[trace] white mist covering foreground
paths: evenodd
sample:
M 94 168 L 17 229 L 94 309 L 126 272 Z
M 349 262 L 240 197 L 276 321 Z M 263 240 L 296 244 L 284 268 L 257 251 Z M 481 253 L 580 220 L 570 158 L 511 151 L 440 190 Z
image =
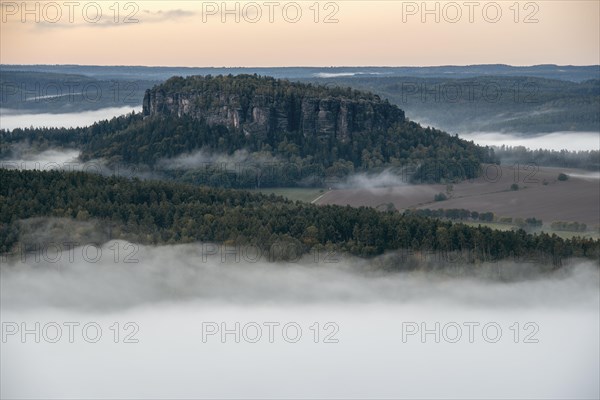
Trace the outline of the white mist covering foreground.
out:
M 3 262 L 0 271 L 3 334 L 7 324 L 48 327 L 78 322 L 71 344 L 65 329 L 58 343 L 49 343 L 44 337 L 56 335 L 49 328 L 37 344 L 30 333 L 23 344 L 19 334 L 3 337 L 1 359 L 2 398 L 287 398 L 357 398 L 597 398 L 599 394 L 599 270 L 592 262 L 579 262 L 556 273 L 504 281 L 481 278 L 459 278 L 440 273 L 383 273 L 368 269 L 372 262 L 340 256 L 317 258 L 311 256 L 297 263 L 269 263 L 239 249 L 239 260 L 215 246 L 202 244 L 150 247 L 112 241 L 101 248 L 101 257 L 88 248 L 88 262 L 84 261 L 81 247 L 62 255 L 60 262 L 48 263 L 31 257 Z M 91 344 L 82 338 L 81 326 L 91 322 L 102 328 L 102 338 Z M 123 343 L 128 321 L 140 328 L 134 336 L 138 343 Z M 528 266 L 507 263 L 490 267 L 518 271 Z M 412 333 L 416 327 L 434 331 L 439 322 L 438 344 L 435 333 Z M 302 329 L 299 338 L 294 328 L 284 335 L 282 329 L 287 323 Z M 235 332 L 239 323 L 238 343 L 234 332 L 221 336 L 221 328 Z M 256 341 L 256 325 L 262 328 L 262 336 Z M 114 338 L 115 321 L 121 336 Z M 274 327 L 271 343 L 267 326 Z M 482 326 L 494 326 L 484 335 Z M 474 326 L 471 344 L 468 326 Z M 463 330 L 457 341 L 456 325 Z

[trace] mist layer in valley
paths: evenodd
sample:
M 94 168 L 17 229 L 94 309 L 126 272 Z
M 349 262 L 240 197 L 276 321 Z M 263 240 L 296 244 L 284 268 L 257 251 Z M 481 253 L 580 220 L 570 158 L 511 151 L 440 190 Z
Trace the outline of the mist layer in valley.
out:
M 574 261 L 554 273 L 543 265 L 506 263 L 484 265 L 467 273 L 458 263 L 454 272 L 382 272 L 378 266 L 395 261 L 393 253 L 369 260 L 351 258 L 338 254 L 314 254 L 292 263 L 273 263 L 250 248 L 228 248 L 205 243 L 154 247 L 113 240 L 101 246 L 54 247 L 2 259 L 0 271 L 3 338 L 1 358 L 2 367 L 2 398 L 174 397 L 183 398 L 268 397 L 369 397 L 426 398 L 452 396 L 468 398 L 597 398 L 599 393 L 599 273 L 597 263 Z M 34 333 L 39 322 L 39 344 L 32 333 L 23 335 L 22 328 Z M 54 343 L 57 325 L 62 328 L 62 336 Z M 74 327 L 71 343 L 66 326 Z M 95 342 L 97 327 L 103 334 Z
M 141 106 L 137 107 L 123 106 L 125 107 L 112 107 L 94 110 L 72 113 L 53 114 L 51 113 L 21 113 L 8 109 L 0 109 L 0 129 L 11 130 L 17 128 L 61 127 L 70 128 L 90 126 L 97 121 L 108 119 L 133 112 L 137 112 L 141 111 Z
M 9 157 L 0 160 L 0 168 L 12 169 L 31 170 L 35 169 L 40 170 L 47 170 L 52 169 L 67 170 L 69 165 L 75 165 L 79 163 L 78 159 L 80 151 L 76 149 L 60 148 L 52 148 L 40 151 L 23 143 L 11 146 L 11 153 Z
M 600 150 L 600 132 L 553 132 L 531 136 L 524 136 L 517 133 L 474 132 L 472 133 L 459 133 L 459 136 L 464 139 L 473 141 L 477 144 L 485 146 L 523 146 L 532 149 L 560 150 L 575 151 Z

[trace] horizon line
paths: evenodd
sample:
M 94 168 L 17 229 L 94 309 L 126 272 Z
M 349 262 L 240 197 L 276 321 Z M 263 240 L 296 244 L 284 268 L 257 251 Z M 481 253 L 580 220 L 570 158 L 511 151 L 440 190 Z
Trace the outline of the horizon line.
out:
M 455 67 L 501 66 L 516 68 L 527 68 L 548 66 L 563 67 L 600 67 L 600 64 L 556 64 L 548 63 L 524 65 L 519 65 L 499 63 L 477 64 L 449 64 L 427 65 L 350 65 L 328 66 L 303 65 L 283 66 L 187 66 L 177 65 L 173 66 L 163 65 L 118 64 L 74 64 L 70 63 L 64 64 L 51 64 L 47 63 L 31 64 L 16 64 L 0 63 L 0 67 L 5 66 L 65 66 L 88 67 L 133 67 L 156 68 L 187 68 L 192 69 L 196 68 L 203 69 L 249 69 L 254 68 L 258 69 L 275 68 L 317 68 L 321 69 L 350 68 L 432 68 Z

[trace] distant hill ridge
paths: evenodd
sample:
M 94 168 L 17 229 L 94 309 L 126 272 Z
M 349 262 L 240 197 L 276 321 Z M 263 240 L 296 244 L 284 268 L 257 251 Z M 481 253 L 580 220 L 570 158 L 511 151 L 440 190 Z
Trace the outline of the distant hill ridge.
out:
M 358 76 L 413 77 L 463 78 L 481 76 L 524 76 L 566 80 L 576 82 L 592 79 L 597 79 L 600 75 L 600 65 L 575 66 L 571 65 L 556 65 L 552 64 L 525 66 L 515 66 L 500 64 L 460 65 L 422 66 L 400 66 L 392 67 L 378 66 L 298 67 L 162 67 L 136 66 L 59 65 L 18 65 L 0 64 L 1 72 L 14 71 L 31 71 L 70 74 L 81 74 L 100 79 L 145 79 L 163 81 L 173 76 L 248 74 L 258 74 L 277 78 L 300 79 L 328 76 L 347 76 L 351 74 Z

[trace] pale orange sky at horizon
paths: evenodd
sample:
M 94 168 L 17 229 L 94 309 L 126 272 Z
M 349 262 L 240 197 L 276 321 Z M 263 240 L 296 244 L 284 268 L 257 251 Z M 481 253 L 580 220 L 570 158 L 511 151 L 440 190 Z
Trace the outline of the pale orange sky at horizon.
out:
M 224 10 L 224 2 L 184 1 L 76 1 L 30 1 L 24 9 L 21 2 L 1 0 L 0 5 L 0 63 L 5 64 L 63 64 L 216 67 L 339 66 L 403 66 L 497 64 L 525 65 L 544 64 L 575 65 L 600 65 L 600 1 L 433 1 L 425 2 L 397 1 L 285 1 L 227 2 Z

